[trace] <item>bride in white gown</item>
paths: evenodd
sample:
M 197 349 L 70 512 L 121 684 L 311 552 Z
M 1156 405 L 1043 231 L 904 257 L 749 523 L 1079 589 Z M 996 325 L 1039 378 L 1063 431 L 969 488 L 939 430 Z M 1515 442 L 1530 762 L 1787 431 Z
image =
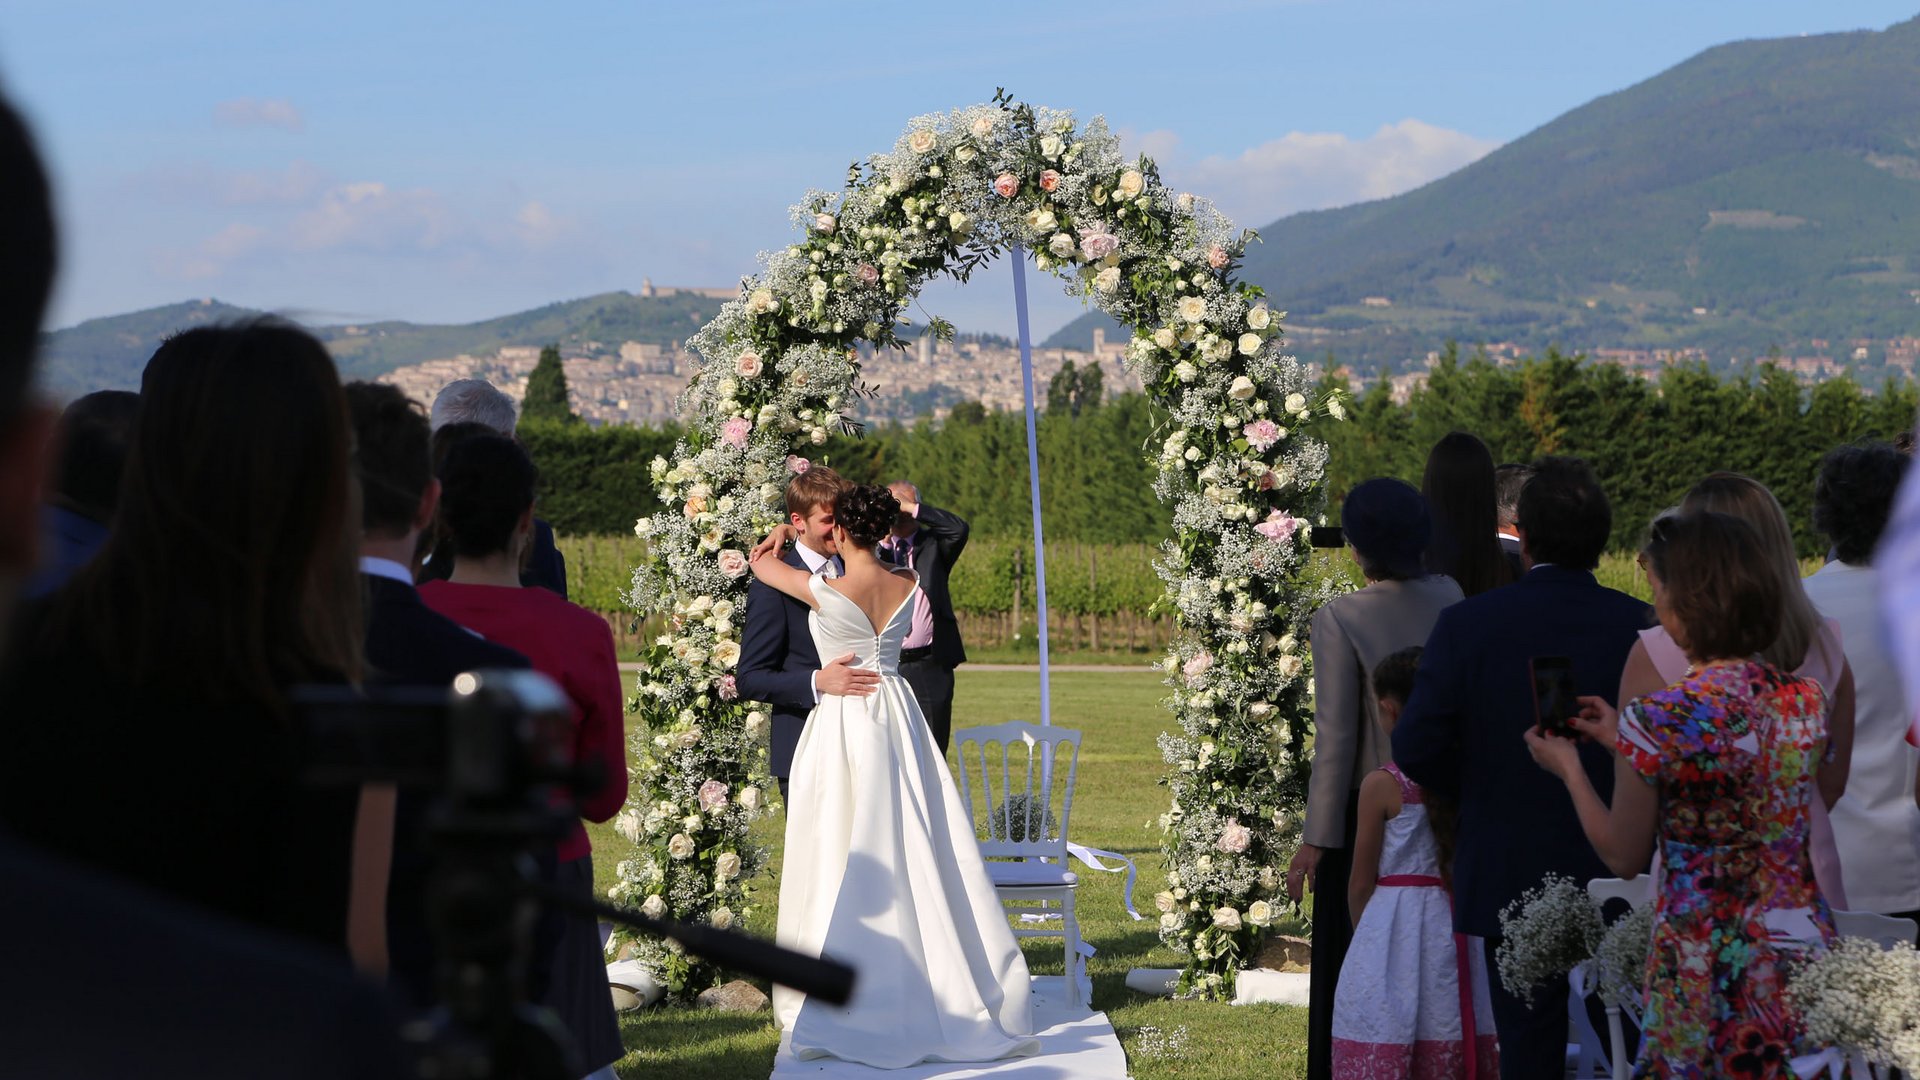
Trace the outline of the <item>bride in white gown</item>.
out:
M 833 581 L 790 566 L 763 544 L 750 565 L 760 581 L 809 605 L 813 641 L 821 657 L 856 654 L 856 666 L 880 673 L 878 689 L 869 697 L 823 695 L 808 719 L 792 763 L 776 939 L 789 948 L 846 962 L 859 972 L 851 1001 L 842 1008 L 776 986 L 773 1009 L 794 1053 L 801 1059 L 832 1057 L 882 1068 L 901 1068 L 925 1061 L 982 1061 L 1035 1053 L 1028 970 L 986 872 L 967 810 L 898 664 L 919 586 L 912 572 L 882 564 L 873 550 L 895 522 L 899 505 L 885 489 L 859 485 L 837 499 L 835 535 L 846 570 Z

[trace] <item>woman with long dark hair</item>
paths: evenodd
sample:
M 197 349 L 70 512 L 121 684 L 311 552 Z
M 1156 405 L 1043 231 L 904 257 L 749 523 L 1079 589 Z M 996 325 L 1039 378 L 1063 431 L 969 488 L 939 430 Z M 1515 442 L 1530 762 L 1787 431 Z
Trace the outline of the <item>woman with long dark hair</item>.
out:
M 0 729 L 0 823 L 27 841 L 245 921 L 341 948 L 346 938 L 355 792 L 304 784 L 298 725 L 287 692 L 296 684 L 349 682 L 359 678 L 364 630 L 357 567 L 359 512 L 347 409 L 335 366 L 319 341 L 290 323 L 263 321 L 190 330 L 164 342 L 144 370 L 139 413 L 115 519 L 103 550 L 60 593 L 30 612 L 11 667 Z
M 1455 431 L 1436 442 L 1426 461 L 1421 491 L 1432 514 L 1433 527 L 1424 562 L 1428 573 L 1451 576 L 1469 597 L 1518 579 L 1519 569 L 1500 547 L 1494 463 L 1487 446 L 1473 434 Z

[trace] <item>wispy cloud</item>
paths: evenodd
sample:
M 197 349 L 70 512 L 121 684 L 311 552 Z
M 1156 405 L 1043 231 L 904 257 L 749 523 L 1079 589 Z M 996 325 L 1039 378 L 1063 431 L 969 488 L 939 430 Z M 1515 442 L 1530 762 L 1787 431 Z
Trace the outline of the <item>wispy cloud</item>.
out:
M 1401 194 L 1452 172 L 1496 149 L 1501 143 L 1411 118 L 1382 126 L 1370 136 L 1356 140 L 1340 133 L 1292 132 L 1232 156 L 1215 155 L 1184 161 L 1178 137 L 1169 131 L 1122 134 L 1129 152 L 1145 153 L 1157 159 L 1168 182 L 1209 198 L 1238 223 L 1257 226 L 1295 212 L 1346 205 Z
M 304 128 L 304 117 L 301 111 L 285 98 L 237 98 L 218 103 L 215 107 L 215 118 L 221 125 L 235 127 L 251 127 L 260 126 L 276 128 L 290 132 L 301 132 Z

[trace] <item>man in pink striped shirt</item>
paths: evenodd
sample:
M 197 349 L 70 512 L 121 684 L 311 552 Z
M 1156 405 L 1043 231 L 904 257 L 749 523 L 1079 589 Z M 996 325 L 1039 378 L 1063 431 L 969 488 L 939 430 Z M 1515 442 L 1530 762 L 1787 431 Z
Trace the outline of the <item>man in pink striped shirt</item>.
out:
M 955 667 L 967 660 L 950 598 L 949 579 L 952 566 L 964 549 L 970 533 L 967 522 L 951 512 L 921 503 L 917 486 L 901 479 L 888 487 L 900 504 L 901 513 L 891 537 L 880 545 L 881 558 L 917 571 L 922 589 L 916 598 L 910 633 L 904 642 L 899 671 L 914 691 L 937 743 L 944 754 L 950 739 Z

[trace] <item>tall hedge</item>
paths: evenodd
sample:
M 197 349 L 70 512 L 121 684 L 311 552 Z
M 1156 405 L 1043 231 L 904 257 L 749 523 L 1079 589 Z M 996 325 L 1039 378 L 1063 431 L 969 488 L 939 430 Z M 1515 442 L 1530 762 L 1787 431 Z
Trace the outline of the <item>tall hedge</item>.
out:
M 595 428 L 579 423 L 535 420 L 522 422 L 517 431 L 540 471 L 537 513 L 563 535 L 631 533 L 639 516 L 653 514 L 658 508 L 647 468 L 653 456 L 668 454 L 681 434 L 676 425 L 662 428 L 613 426 Z

